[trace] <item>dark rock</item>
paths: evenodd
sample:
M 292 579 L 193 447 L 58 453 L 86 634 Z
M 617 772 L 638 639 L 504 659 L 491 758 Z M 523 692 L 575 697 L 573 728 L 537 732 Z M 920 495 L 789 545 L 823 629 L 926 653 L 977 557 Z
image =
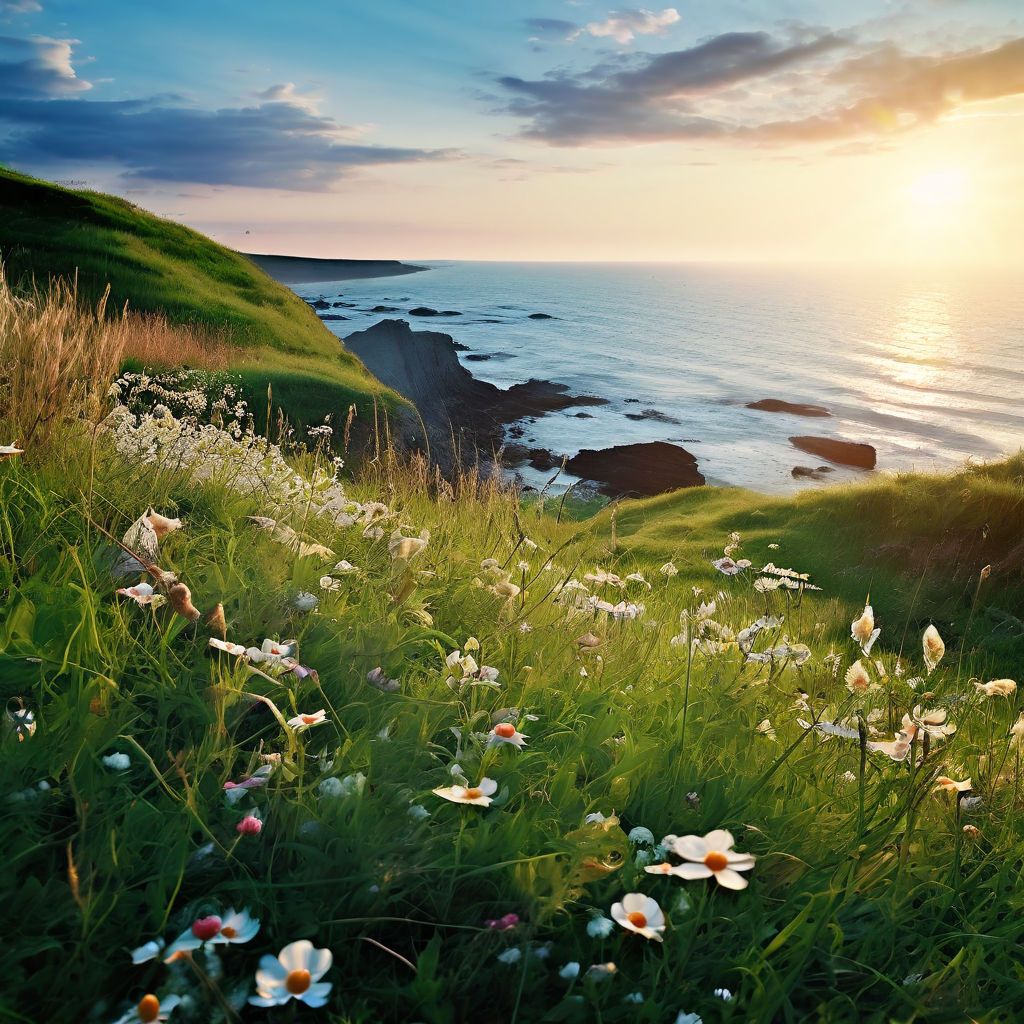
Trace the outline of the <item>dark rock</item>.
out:
M 413 331 L 406 320 L 383 320 L 368 329 L 346 336 L 345 344 L 377 378 L 415 404 L 426 425 L 432 452 L 443 469 L 480 452 L 496 452 L 503 442 L 504 426 L 521 419 L 571 407 L 607 404 L 603 398 L 570 394 L 567 386 L 545 380 L 531 380 L 504 390 L 476 378 L 460 363 L 455 342 L 449 335 L 432 331 Z M 516 436 L 514 426 L 508 435 Z
M 660 441 L 616 446 L 601 450 L 583 450 L 567 461 L 566 466 L 567 471 L 584 479 L 595 481 L 603 494 L 610 496 L 650 496 L 680 488 L 703 485 L 706 479 L 699 471 L 695 457 L 684 449 L 675 445 Z
M 817 480 L 823 479 L 825 475 L 835 472 L 833 467 L 825 466 L 812 467 L 802 466 L 797 466 L 792 469 L 791 474 L 796 479 L 805 478 Z
M 471 351 L 470 350 L 469 346 L 463 344 L 455 341 L 453 341 L 453 346 L 456 351 L 465 352 Z
M 489 361 L 493 359 L 501 360 L 515 358 L 514 354 L 506 352 L 500 351 L 493 353 L 477 353 L 468 355 L 464 358 L 468 361 L 480 362 Z
M 330 303 L 323 298 L 319 298 L 309 303 L 314 309 L 321 310 L 325 310 L 330 308 Z
M 869 444 L 848 442 L 831 438 L 811 436 L 793 436 L 788 439 L 798 449 L 836 464 L 865 469 L 875 469 L 877 456 L 875 448 Z
M 580 411 L 572 415 L 576 418 L 587 419 L 594 418 L 592 414 L 585 412 Z
M 409 310 L 409 315 L 421 317 L 448 316 L 461 316 L 462 312 L 451 310 L 445 310 L 441 311 L 428 307 L 421 306 Z
M 791 403 L 783 400 L 773 399 L 763 399 L 756 402 L 748 403 L 747 408 L 763 411 L 787 413 L 795 415 L 810 417 L 827 417 L 831 416 L 830 410 L 823 406 L 809 404 Z
M 681 421 L 656 409 L 645 409 L 638 413 L 626 413 L 625 417 L 635 421 L 650 420 L 670 424 L 679 425 Z
M 350 319 L 350 317 L 334 313 L 318 313 L 319 318 L 323 321 L 346 321 Z
M 628 398 L 625 400 L 627 404 L 639 404 L 640 400 L 636 398 Z
M 546 320 L 555 319 L 557 318 L 549 314 L 541 312 L 531 313 L 528 318 L 534 320 Z
M 398 311 L 397 307 L 379 304 L 368 310 L 372 313 L 389 313 Z

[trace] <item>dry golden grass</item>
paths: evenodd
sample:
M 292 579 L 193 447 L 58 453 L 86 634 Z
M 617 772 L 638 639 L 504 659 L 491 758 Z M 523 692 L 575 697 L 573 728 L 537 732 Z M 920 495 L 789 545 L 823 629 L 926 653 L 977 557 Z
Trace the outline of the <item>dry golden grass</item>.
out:
M 176 325 L 160 314 L 137 314 L 127 313 L 126 320 L 128 327 L 123 359 L 135 361 L 148 368 L 163 368 L 184 367 L 208 370 L 224 370 L 231 366 L 239 366 L 244 360 L 243 350 L 231 344 L 225 332 L 193 325 Z
M 79 414 L 83 408 L 98 408 L 119 366 L 125 350 L 130 323 L 126 317 L 106 319 L 106 296 L 92 309 L 80 306 L 74 284 L 58 279 L 46 292 L 36 291 L 24 297 L 15 294 L 0 271 L 0 410 L 21 445 L 40 446 L 61 421 Z

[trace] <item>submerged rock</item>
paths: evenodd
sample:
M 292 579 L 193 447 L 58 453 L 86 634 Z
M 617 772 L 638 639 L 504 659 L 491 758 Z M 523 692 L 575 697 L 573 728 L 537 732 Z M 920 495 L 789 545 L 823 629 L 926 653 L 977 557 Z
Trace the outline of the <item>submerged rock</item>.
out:
M 350 319 L 350 317 L 335 313 L 318 313 L 319 318 L 324 321 L 346 321 Z
M 650 496 L 681 488 L 704 485 L 706 479 L 699 471 L 696 458 L 682 447 L 665 442 L 659 441 L 616 446 L 600 450 L 583 450 L 567 461 L 566 466 L 567 471 L 582 478 L 596 482 L 601 493 L 610 496 Z
M 787 413 L 809 417 L 828 417 L 832 415 L 829 409 L 823 406 L 810 404 L 793 403 L 782 400 L 769 398 L 760 400 L 755 402 L 747 403 L 747 408 L 761 411 Z
M 544 320 L 557 319 L 550 314 L 542 312 L 538 312 L 536 313 L 531 313 L 528 318 L 534 320 Z
M 795 479 L 806 478 L 817 480 L 823 479 L 825 475 L 835 472 L 834 467 L 826 466 L 811 467 L 803 466 L 797 466 L 792 469 L 791 474 Z
M 796 448 L 836 464 L 865 469 L 875 469 L 877 458 L 876 449 L 871 445 L 840 440 L 832 438 L 812 436 L 793 436 L 788 439 Z
M 460 311 L 448 310 L 439 311 L 430 307 L 425 307 L 421 306 L 409 310 L 409 315 L 421 317 L 448 316 L 460 316 L 463 314 Z
M 655 409 L 645 409 L 638 413 L 625 413 L 626 418 L 636 421 L 649 420 L 669 424 L 680 425 L 681 421 L 667 414 Z
M 308 303 L 315 309 L 320 310 L 325 310 L 330 308 L 330 303 L 323 298 L 319 298 Z

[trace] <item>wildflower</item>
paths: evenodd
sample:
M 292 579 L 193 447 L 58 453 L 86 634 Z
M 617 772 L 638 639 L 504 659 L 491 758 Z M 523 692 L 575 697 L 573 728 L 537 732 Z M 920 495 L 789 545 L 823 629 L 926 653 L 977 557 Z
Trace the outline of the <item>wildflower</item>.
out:
M 325 1005 L 332 984 L 319 981 L 330 968 L 334 959 L 329 949 L 315 949 L 309 940 L 301 940 L 284 946 L 277 958 L 266 954 L 261 960 L 255 978 L 257 994 L 249 998 L 249 1003 L 256 1006 L 267 1007 L 282 1005 L 294 998 L 314 1008 Z
M 623 997 L 623 1003 L 630 1004 L 642 1004 L 644 1001 L 644 995 L 638 991 L 636 992 L 630 993 Z
M 236 826 L 236 830 L 242 836 L 259 835 L 263 828 L 263 821 L 255 814 L 247 814 Z
M 512 947 L 497 955 L 497 961 L 506 965 L 513 965 L 519 962 L 522 956 L 522 950 L 518 947 Z
M 493 727 L 489 735 L 487 746 L 492 747 L 504 745 L 510 745 L 521 749 L 525 744 L 527 737 L 518 731 L 512 723 L 499 723 Z
M 588 936 L 595 938 L 606 938 L 614 931 L 615 922 L 596 912 L 590 919 L 587 924 L 586 928 Z
M 14 445 L 2 445 L 0 448 L 0 459 L 8 459 L 24 453 L 24 450 L 18 448 Z
M 112 770 L 119 771 L 124 771 L 130 768 L 131 762 L 130 758 L 127 754 L 120 752 L 116 752 L 102 758 L 104 764 Z
M 711 831 L 704 837 L 693 835 L 677 837 L 671 845 L 674 853 L 687 862 L 673 867 L 668 864 L 655 865 L 645 869 L 648 873 L 661 874 L 672 874 L 686 880 L 714 877 L 718 884 L 730 889 L 739 890 L 746 888 L 749 882 L 738 873 L 751 870 L 756 860 L 753 855 L 739 853 L 733 850 L 734 838 L 727 830 L 720 829 Z
M 170 533 L 182 528 L 182 522 L 180 518 L 170 518 L 157 513 L 151 506 L 145 516 L 157 537 L 158 541 L 162 540 Z
M 870 604 L 866 603 L 862 615 L 851 623 L 851 637 L 859 645 L 864 656 L 869 656 L 872 647 L 880 634 L 880 629 L 875 628 L 873 610 Z
M 292 598 L 292 605 L 298 612 L 307 613 L 312 611 L 319 605 L 319 599 L 313 594 L 306 591 L 300 591 Z
M 131 952 L 131 956 L 133 965 L 139 965 L 150 961 L 159 956 L 164 947 L 164 941 L 160 939 L 149 941 L 138 947 Z
M 229 804 L 234 804 L 241 800 L 247 791 L 266 785 L 274 770 L 274 764 L 266 764 L 257 769 L 252 775 L 238 783 L 229 780 L 225 782 L 223 788 Z
M 613 904 L 611 908 L 611 916 L 620 926 L 643 936 L 648 940 L 663 941 L 662 933 L 666 928 L 664 915 L 657 902 L 641 893 L 627 893 L 621 901 Z
M 155 1022 L 167 1020 L 171 1014 L 181 1001 L 180 997 L 176 995 L 170 995 L 162 1001 L 154 994 L 145 994 L 135 1008 L 131 1009 L 114 1023 L 117 1024 L 134 1024 L 138 1022 L 142 1024 L 151 1024 Z
M 500 918 L 485 920 L 484 924 L 488 928 L 493 930 L 502 931 L 514 929 L 519 923 L 519 916 L 514 913 L 507 913 Z
M 586 975 L 587 978 L 596 982 L 603 981 L 613 976 L 617 971 L 617 966 L 612 962 L 591 965 L 587 970 Z
M 1016 691 L 1017 685 L 1015 681 L 1008 679 L 999 679 L 987 683 L 975 682 L 974 685 L 977 691 L 987 697 L 998 696 L 1009 696 Z
M 979 829 L 975 826 L 971 824 L 964 825 L 962 830 L 966 837 L 970 839 L 978 839 L 981 833 Z
M 857 777 L 851 770 L 845 770 L 841 777 L 845 783 L 852 783 L 857 781 Z
M 151 606 L 155 609 L 160 607 L 168 601 L 165 596 L 156 593 L 151 585 L 143 581 L 133 586 L 117 589 L 116 593 L 121 596 L 129 597 L 141 606 Z
M 662 565 L 659 570 L 661 574 L 669 578 L 676 576 L 679 571 L 673 562 L 669 561 Z
M 211 637 L 208 642 L 210 647 L 223 651 L 237 657 L 245 656 L 246 652 L 246 648 L 239 644 L 229 642 L 215 637 Z
M 420 821 L 424 820 L 430 816 L 430 812 L 424 806 L 417 804 L 409 806 L 408 813 L 415 821 Z
M 391 536 L 388 547 L 389 553 L 393 560 L 409 562 L 424 550 L 430 540 L 430 530 L 424 529 L 418 537 L 408 537 L 403 535 L 400 529 L 394 531 Z
M 972 791 L 972 780 L 969 778 L 959 782 L 947 776 L 940 776 L 935 779 L 936 788 L 951 792 L 959 793 Z
M 814 729 L 827 737 L 839 737 L 849 739 L 859 739 L 859 731 L 844 724 L 823 720 L 813 723 L 808 722 L 802 719 L 797 719 L 797 724 L 806 729 Z
M 725 575 L 731 576 L 736 575 L 741 572 L 750 567 L 751 563 L 749 559 L 742 559 L 735 561 L 727 555 L 723 557 L 713 561 L 712 564 L 718 571 Z
M 485 777 L 474 787 L 455 785 L 448 787 L 440 787 L 433 790 L 434 794 L 452 802 L 486 807 L 491 804 L 493 795 L 497 790 L 497 783 L 493 780 Z
M 584 819 L 584 824 L 599 824 L 607 821 L 606 817 L 603 813 L 598 811 L 599 812 L 592 812 L 587 814 Z
M 246 649 L 246 654 L 251 662 L 258 664 L 266 664 L 272 667 L 283 667 L 285 659 L 290 657 L 295 647 L 295 641 L 281 642 L 274 641 L 268 638 L 264 640 L 260 648 L 252 647 Z
M 774 741 L 777 737 L 776 731 L 769 719 L 765 717 L 755 728 L 755 733 L 766 736 L 770 740 Z
M 695 809 L 699 809 L 700 805 L 700 797 L 698 793 L 692 790 L 685 795 L 685 799 L 690 806 Z
M 866 694 L 871 687 L 871 681 L 867 671 L 859 659 L 853 663 L 847 671 L 845 677 L 846 688 L 852 693 L 859 695 Z
M 717 988 L 712 991 L 714 996 L 726 1002 L 730 1002 L 734 999 L 731 991 L 726 988 Z
M 311 714 L 300 714 L 288 720 L 287 725 L 297 733 L 327 723 L 326 713 L 325 709 L 321 709 Z
M 645 845 L 654 846 L 654 836 L 650 829 L 642 826 L 636 826 L 629 831 L 627 838 L 629 842 L 638 845 Z
M 935 626 L 931 623 L 924 632 L 922 639 L 923 655 L 928 674 L 930 675 L 942 658 L 945 652 L 945 645 Z
M 322 590 L 333 592 L 339 592 L 341 589 L 341 584 L 330 575 L 325 575 L 319 578 L 319 585 Z
M 573 981 L 578 977 L 581 967 L 580 963 L 575 961 L 569 961 L 559 971 L 559 977 L 567 981 Z
M 343 559 L 336 564 L 331 571 L 332 575 L 343 575 L 358 572 L 358 568 L 347 560 Z
M 1014 724 L 1010 728 L 1010 741 L 1012 745 L 1019 746 L 1024 745 L 1024 713 L 1022 713 Z
M 922 710 L 921 705 L 916 705 L 913 709 L 910 717 L 913 724 L 919 729 L 927 733 L 934 738 L 941 739 L 949 736 L 956 732 L 956 726 L 946 722 L 948 712 L 944 709 Z M 906 718 L 904 718 L 904 728 L 906 725 Z
M 703 1020 L 697 1013 L 688 1013 L 680 1010 L 675 1021 L 675 1024 L 703 1024 Z
M 369 684 L 382 692 L 397 692 L 402 686 L 398 680 L 388 678 L 381 667 L 378 666 L 367 673 L 366 679 Z

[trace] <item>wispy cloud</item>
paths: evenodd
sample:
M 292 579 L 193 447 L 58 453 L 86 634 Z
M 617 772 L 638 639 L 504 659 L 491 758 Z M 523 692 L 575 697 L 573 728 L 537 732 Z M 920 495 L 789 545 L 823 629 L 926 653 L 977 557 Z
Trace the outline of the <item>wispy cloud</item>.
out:
M 179 97 L 153 97 L 115 101 L 93 100 L 79 97 L 92 86 L 78 77 L 71 62 L 74 41 L 38 37 L 26 40 L 0 36 L 0 158 L 36 169 L 87 164 L 110 164 L 128 181 L 167 181 L 325 192 L 355 168 L 446 159 L 456 155 L 451 151 L 353 143 L 353 129 L 317 111 L 314 101 L 291 83 L 274 85 L 263 91 L 252 105 L 207 109 L 189 105 Z
M 36 13 L 42 10 L 42 7 L 38 0 L 0 0 L 0 14 L 13 14 Z
M 847 33 L 801 30 L 783 39 L 764 32 L 733 32 L 716 36 L 687 49 L 604 62 L 581 72 L 554 72 L 541 79 L 500 78 L 505 110 L 522 119 L 522 136 L 558 145 L 584 145 L 710 139 L 773 143 L 840 140 L 909 130 L 931 122 L 969 102 L 1024 93 L 1024 38 L 992 47 L 929 55 L 909 54 L 892 44 L 860 44 Z
M 672 25 L 680 21 L 680 16 L 676 8 L 667 8 L 656 13 L 646 9 L 625 9 L 611 12 L 605 20 L 589 22 L 574 33 L 574 38 L 585 33 L 597 38 L 608 37 L 623 45 L 630 43 L 638 35 L 646 35 L 661 34 Z

